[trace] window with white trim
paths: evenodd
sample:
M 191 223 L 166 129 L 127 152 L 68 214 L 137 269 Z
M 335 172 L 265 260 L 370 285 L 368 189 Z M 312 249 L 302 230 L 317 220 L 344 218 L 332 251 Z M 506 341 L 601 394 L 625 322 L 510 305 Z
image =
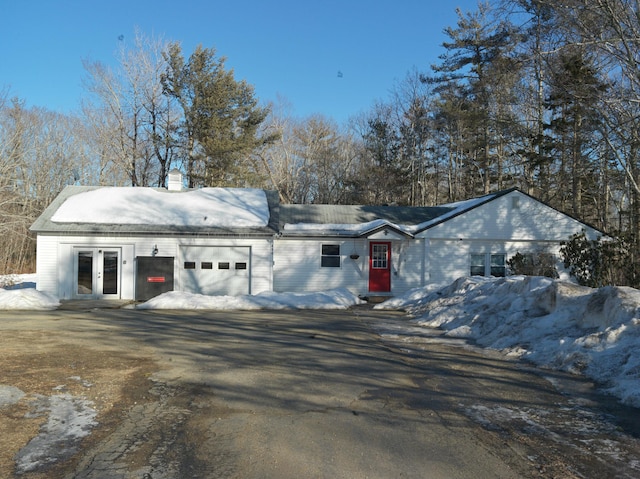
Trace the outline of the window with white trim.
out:
M 485 254 L 471 254 L 470 271 L 470 276 L 485 276 Z
M 340 244 L 323 244 L 321 252 L 321 267 L 340 267 L 341 263 L 340 258 Z
M 480 253 L 482 254 L 472 253 L 470 256 L 470 272 L 471 276 L 487 276 L 502 277 L 506 276 L 506 254 L 502 254 Z

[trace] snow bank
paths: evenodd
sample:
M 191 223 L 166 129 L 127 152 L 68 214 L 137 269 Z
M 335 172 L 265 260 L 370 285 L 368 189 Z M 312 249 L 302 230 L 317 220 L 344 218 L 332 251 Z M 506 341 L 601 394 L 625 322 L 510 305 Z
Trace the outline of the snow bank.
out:
M 59 300 L 53 296 L 36 290 L 32 288 L 18 288 L 14 289 L 4 289 L 0 288 L 0 310 L 49 310 L 56 309 L 60 304 Z
M 174 291 L 162 294 L 144 303 L 137 305 L 136 309 L 206 309 L 215 310 L 300 309 L 344 309 L 365 302 L 346 289 L 342 288 L 323 292 L 299 293 L 282 293 L 266 292 L 256 295 L 230 296 L 213 296 Z M 0 281 L 10 282 L 13 289 L 0 289 L 0 310 L 39 310 L 56 309 L 60 304 L 58 299 L 48 294 L 35 290 L 35 280 L 34 275 L 14 275 L 10 277 L 0 276 Z
M 640 407 L 640 291 L 623 287 L 588 288 L 546 278 L 517 276 L 505 278 L 462 278 L 437 291 L 413 290 L 403 297 L 395 298 L 377 306 L 381 309 L 404 309 L 413 317 L 412 324 L 445 329 L 447 336 L 474 339 L 480 346 L 502 350 L 507 354 L 528 359 L 540 366 L 583 374 L 598 382 L 610 393 L 620 398 L 624 403 Z
M 266 195 L 263 190 L 245 188 L 206 188 L 181 192 L 171 192 L 159 189 L 120 187 L 105 187 L 69 196 L 52 217 L 52 222 L 71 223 L 146 225 L 169 225 L 207 227 L 263 227 L 268 224 L 270 215 Z
M 137 306 L 137 309 L 196 309 L 229 310 L 288 309 L 345 309 L 364 302 L 346 289 L 337 289 L 325 292 L 305 293 L 279 293 L 267 292 L 256 295 L 230 296 L 212 296 L 173 291 L 165 293 Z

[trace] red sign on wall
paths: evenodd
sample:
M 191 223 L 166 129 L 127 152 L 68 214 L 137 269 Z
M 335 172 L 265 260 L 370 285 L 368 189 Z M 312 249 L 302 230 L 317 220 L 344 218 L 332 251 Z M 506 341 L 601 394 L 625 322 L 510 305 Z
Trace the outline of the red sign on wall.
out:
M 165 277 L 163 276 L 151 276 L 147 277 L 147 282 L 150 283 L 164 283 L 165 281 Z

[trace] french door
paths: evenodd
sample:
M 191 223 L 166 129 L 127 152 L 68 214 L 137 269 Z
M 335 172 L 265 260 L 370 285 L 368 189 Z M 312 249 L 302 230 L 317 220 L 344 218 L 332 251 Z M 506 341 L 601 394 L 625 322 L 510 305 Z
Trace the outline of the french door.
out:
M 95 299 L 110 298 L 120 298 L 120 266 L 121 248 L 90 248 L 74 247 L 75 271 L 75 296 L 79 298 Z

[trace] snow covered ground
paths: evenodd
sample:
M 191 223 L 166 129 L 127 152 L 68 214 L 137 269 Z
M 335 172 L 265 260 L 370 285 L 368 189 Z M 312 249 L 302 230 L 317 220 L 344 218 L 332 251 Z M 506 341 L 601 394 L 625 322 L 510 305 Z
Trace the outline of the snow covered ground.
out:
M 27 275 L 12 275 L 0 276 L 0 310 L 47 310 L 56 309 L 60 304 L 58 299 L 50 295 L 35 290 L 36 282 L 36 277 L 34 273 Z
M 39 396 L 32 402 L 30 415 L 36 417 L 46 416 L 47 420 L 42 425 L 38 434 L 29 441 L 19 452 L 16 457 L 16 473 L 21 474 L 37 470 L 45 466 L 73 456 L 80 444 L 80 440 L 90 434 L 92 428 L 98 424 L 95 420 L 97 412 L 92 401 L 63 393 L 50 396 Z
M 136 305 L 136 309 L 195 309 L 228 310 L 287 309 L 345 309 L 364 302 L 344 288 L 329 291 L 309 293 L 273 293 L 267 292 L 256 295 L 230 296 L 212 296 L 173 291 L 158 296 L 144 303 Z M 60 304 L 57 298 L 35 290 L 35 275 L 14 275 L 10 277 L 0 277 L 0 310 L 41 310 L 56 309 Z
M 345 309 L 364 302 L 344 288 L 330 291 L 310 293 L 275 293 L 267 292 L 254 295 L 230 296 L 209 296 L 175 291 L 162 294 L 146 302 L 136 306 L 136 309 L 190 309 L 235 310 L 280 309 Z
M 377 309 L 403 310 L 407 312 L 407 321 L 396 323 L 393 327 L 404 331 L 405 336 L 422 336 L 420 330 L 439 328 L 446 331 L 445 336 L 463 341 L 472 340 L 477 345 L 502 351 L 507 355 L 526 359 L 542 367 L 566 371 L 587 376 L 627 404 L 640 408 L 640 291 L 623 287 L 586 288 L 568 282 L 539 277 L 512 276 L 507 278 L 462 278 L 443 288 L 436 290 L 424 288 L 414 290 L 376 306 Z M 176 292 L 166 293 L 136 307 L 143 309 L 345 309 L 362 302 L 344 288 L 331 291 L 305 294 L 295 293 L 264 293 L 253 296 L 207 296 Z M 29 275 L 0 279 L 0 283 L 14 283 L 0 290 L 0 309 L 55 309 L 59 304 L 57 299 L 34 290 L 35 277 Z
M 439 290 L 417 289 L 375 307 L 381 309 L 404 309 L 409 315 L 408 327 L 440 328 L 446 330 L 446 337 L 472 340 L 480 346 L 499 350 L 508 355 L 526 359 L 542 367 L 566 371 L 587 376 L 599 384 L 602 388 L 628 405 L 640 407 L 640 291 L 624 287 L 606 287 L 595 289 L 579 286 L 572 283 L 537 277 L 514 276 L 505 278 L 462 278 Z

